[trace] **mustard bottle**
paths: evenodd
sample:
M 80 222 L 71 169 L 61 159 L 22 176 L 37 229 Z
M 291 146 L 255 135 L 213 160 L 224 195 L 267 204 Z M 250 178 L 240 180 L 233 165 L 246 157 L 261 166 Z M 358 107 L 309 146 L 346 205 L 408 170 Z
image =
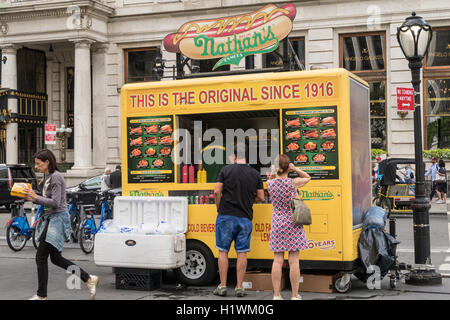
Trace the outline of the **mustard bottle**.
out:
M 207 174 L 206 170 L 203 169 L 202 178 L 203 183 L 207 183 Z

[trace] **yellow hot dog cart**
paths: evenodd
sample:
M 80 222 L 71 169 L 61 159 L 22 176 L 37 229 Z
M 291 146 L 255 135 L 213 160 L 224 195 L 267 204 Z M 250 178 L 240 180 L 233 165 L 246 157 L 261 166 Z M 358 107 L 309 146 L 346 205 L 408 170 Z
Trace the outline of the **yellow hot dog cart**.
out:
M 257 155 L 281 152 L 288 155 L 293 163 L 309 173 L 313 179 L 298 193 L 311 209 L 313 223 L 305 227 L 309 248 L 300 253 L 301 270 L 328 270 L 342 272 L 341 286 L 346 286 L 358 262 L 357 244 L 362 228 L 363 215 L 369 209 L 371 184 L 370 161 L 369 87 L 367 83 L 343 69 L 287 72 L 215 77 L 130 84 L 126 84 L 121 91 L 122 194 L 126 196 L 181 196 L 189 198 L 186 265 L 175 272 L 188 284 L 207 284 L 217 273 L 216 260 L 219 251 L 215 248 L 215 223 L 217 212 L 212 194 L 215 184 L 204 177 L 205 166 L 198 166 L 204 160 L 203 151 L 222 142 L 224 153 L 226 149 L 225 138 L 228 130 L 243 132 L 250 147 Z M 254 204 L 254 212 L 251 251 L 248 255 L 249 265 L 270 266 L 274 255 L 269 249 L 269 239 L 272 211 L 269 198 L 263 202 Z M 260 156 L 250 164 L 260 171 L 264 182 L 271 165 Z M 223 134 L 223 141 L 217 141 L 210 137 Z M 232 247 L 229 258 L 237 257 Z

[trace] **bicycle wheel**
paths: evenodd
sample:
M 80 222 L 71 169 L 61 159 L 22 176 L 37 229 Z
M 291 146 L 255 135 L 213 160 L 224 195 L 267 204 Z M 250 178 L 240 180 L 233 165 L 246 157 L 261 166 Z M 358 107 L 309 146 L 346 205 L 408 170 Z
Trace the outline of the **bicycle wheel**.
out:
M 39 243 L 40 242 L 36 240 L 36 230 L 34 229 L 32 233 L 32 241 L 35 248 L 36 249 L 38 249 Z
M 92 232 L 91 220 L 89 219 L 84 219 L 81 225 L 79 236 L 78 240 L 79 240 L 80 247 L 84 253 L 88 254 L 91 253 L 94 247 L 94 242 L 95 236 Z
M 8 246 L 14 251 L 19 251 L 23 249 L 28 239 L 28 237 L 20 234 L 20 229 L 19 229 L 15 226 L 11 225 L 7 227 L 6 238 Z
M 70 236 L 72 240 L 74 243 L 78 242 L 80 225 L 80 216 L 77 212 L 73 211 L 72 211 L 70 215 L 70 220 L 72 231 Z

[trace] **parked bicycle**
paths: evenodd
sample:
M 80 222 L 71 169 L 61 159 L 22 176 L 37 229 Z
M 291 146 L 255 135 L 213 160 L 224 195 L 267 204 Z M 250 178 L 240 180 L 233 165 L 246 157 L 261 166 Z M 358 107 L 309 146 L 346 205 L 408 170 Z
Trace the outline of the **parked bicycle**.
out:
M 29 223 L 27 215 L 24 209 L 24 200 L 17 200 L 12 206 L 12 210 L 19 213 L 18 215 L 11 218 L 6 224 L 6 238 L 8 246 L 14 251 L 18 251 L 22 250 L 25 246 L 27 241 L 31 238 L 34 246 L 37 250 L 38 244 L 35 238 L 35 229 L 41 213 L 43 212 L 44 206 L 40 205 L 37 207 L 37 211 L 35 217 L 31 219 L 31 224 Z M 32 209 L 32 215 L 33 215 L 35 208 L 34 206 Z
M 88 207 L 87 204 L 91 203 L 93 206 L 96 202 L 97 192 L 93 191 L 82 191 L 78 192 L 72 192 L 68 198 L 69 207 L 68 210 L 72 231 L 70 236 L 73 243 L 79 242 L 78 241 L 81 221 L 84 216 L 82 213 L 83 212 L 82 208 Z
M 112 204 L 114 197 L 117 195 L 108 191 L 98 194 L 98 206 L 97 208 L 90 208 L 85 209 L 86 217 L 81 224 L 79 235 L 79 243 L 82 250 L 84 252 L 87 254 L 91 253 L 94 247 L 95 236 L 99 231 L 103 225 L 106 220 L 113 218 L 112 213 Z M 100 211 L 100 219 L 98 228 L 95 219 L 95 214 L 98 208 Z
M 78 234 L 81 220 L 81 216 L 80 211 L 78 207 L 79 206 L 77 197 L 72 197 L 70 201 L 70 204 L 68 210 L 71 227 L 72 231 L 70 236 L 73 243 L 78 241 Z

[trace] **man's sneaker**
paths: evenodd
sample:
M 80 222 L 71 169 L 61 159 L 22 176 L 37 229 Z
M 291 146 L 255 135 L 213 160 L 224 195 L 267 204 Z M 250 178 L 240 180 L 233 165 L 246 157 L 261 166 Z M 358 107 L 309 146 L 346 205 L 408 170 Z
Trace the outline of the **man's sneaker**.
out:
M 47 298 L 45 297 L 41 297 L 37 295 L 32 296 L 29 300 L 47 300 Z
M 96 295 L 96 291 L 99 280 L 98 276 L 92 275 L 91 275 L 89 280 L 86 284 L 90 294 L 90 299 L 93 300 L 94 300 Z
M 244 288 L 235 288 L 235 296 L 238 297 L 243 297 L 245 296 L 245 292 Z
M 281 296 L 273 296 L 273 300 L 283 300 Z
M 302 296 L 299 294 L 298 293 L 297 297 L 291 297 L 291 300 L 303 300 Z
M 216 289 L 213 292 L 214 295 L 221 296 L 227 296 L 227 288 L 226 286 L 222 287 L 223 286 L 218 285 Z

